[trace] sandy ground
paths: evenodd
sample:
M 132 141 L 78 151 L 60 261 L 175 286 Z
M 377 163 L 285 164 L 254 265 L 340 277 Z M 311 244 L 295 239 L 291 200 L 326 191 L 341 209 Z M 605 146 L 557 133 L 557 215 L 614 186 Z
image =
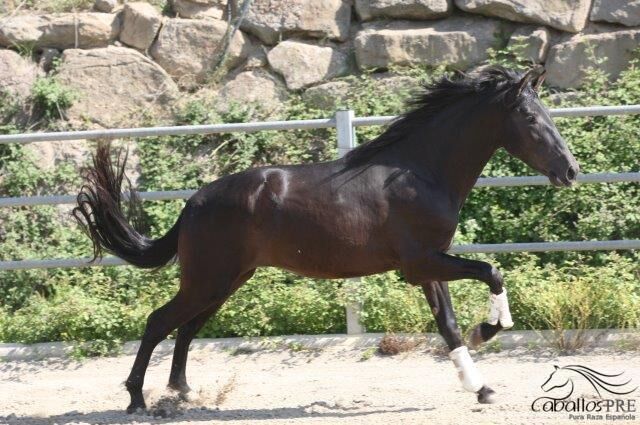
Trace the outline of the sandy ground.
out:
M 474 395 L 461 389 L 451 363 L 441 351 L 420 347 L 411 352 L 390 357 L 371 354 L 374 348 L 309 350 L 295 346 L 296 350 L 286 349 L 244 352 L 192 350 L 187 372 L 194 395 L 189 402 L 183 402 L 165 388 L 171 357 L 167 354 L 154 355 L 145 384 L 145 393 L 149 410 L 146 414 L 127 415 L 123 411 L 129 400 L 123 386 L 134 356 L 90 359 L 79 361 L 64 360 L 14 361 L 0 363 L 0 423 L 17 424 L 86 424 L 170 423 L 287 424 L 502 424 L 603 423 L 608 421 L 578 420 L 570 419 L 568 413 L 533 412 L 530 407 L 533 400 L 543 395 L 540 386 L 553 370 L 553 365 L 583 364 L 604 372 L 623 372 L 635 385 L 640 385 L 640 362 L 637 351 L 624 352 L 607 349 L 595 349 L 585 353 L 562 357 L 550 349 L 518 349 L 493 353 L 473 354 L 490 387 L 499 392 L 498 403 L 491 405 L 478 405 Z M 616 421 L 621 424 L 640 424 L 640 414 L 636 413 L 635 418 Z M 640 413 L 640 389 L 631 395 Z M 588 396 L 589 388 L 575 389 Z

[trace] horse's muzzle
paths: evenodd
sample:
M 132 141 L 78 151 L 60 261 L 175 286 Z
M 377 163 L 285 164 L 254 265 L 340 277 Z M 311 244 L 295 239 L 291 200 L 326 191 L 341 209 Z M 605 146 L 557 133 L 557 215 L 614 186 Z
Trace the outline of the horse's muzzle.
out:
M 568 187 L 572 186 L 575 182 L 577 178 L 579 171 L 579 165 L 573 160 L 573 164 L 569 164 L 565 167 L 563 167 L 562 171 L 550 170 L 548 174 L 548 178 L 553 185 L 559 187 Z

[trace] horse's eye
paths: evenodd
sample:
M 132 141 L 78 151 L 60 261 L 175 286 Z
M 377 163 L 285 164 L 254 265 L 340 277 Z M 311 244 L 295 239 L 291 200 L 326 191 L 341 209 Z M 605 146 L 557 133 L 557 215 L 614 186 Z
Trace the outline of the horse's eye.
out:
M 534 123 L 536 122 L 536 117 L 532 115 L 528 115 L 526 118 L 528 122 L 533 124 Z

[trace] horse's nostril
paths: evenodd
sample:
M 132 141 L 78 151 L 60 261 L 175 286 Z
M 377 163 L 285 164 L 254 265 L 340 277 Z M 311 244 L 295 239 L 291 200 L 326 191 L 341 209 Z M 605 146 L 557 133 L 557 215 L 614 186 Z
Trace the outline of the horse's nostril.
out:
M 567 179 L 571 181 L 574 180 L 577 175 L 577 171 L 574 167 L 570 166 L 567 171 L 566 175 Z

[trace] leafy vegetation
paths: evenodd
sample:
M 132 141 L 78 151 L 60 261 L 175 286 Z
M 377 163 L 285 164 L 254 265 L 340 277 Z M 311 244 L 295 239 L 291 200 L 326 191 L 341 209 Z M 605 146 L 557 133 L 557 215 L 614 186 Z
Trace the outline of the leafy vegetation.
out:
M 29 342 L 60 340 L 80 342 L 78 354 L 104 354 L 116 349 L 120 341 L 139 338 L 149 312 L 169 299 L 177 288 L 179 273 L 175 266 L 152 272 L 123 267 L 13 271 L 0 273 L 0 341 Z M 362 320 L 369 331 L 412 332 L 435 331 L 434 320 L 419 288 L 407 286 L 399 272 L 367 277 L 356 293 L 345 291 L 341 281 L 320 281 L 303 278 L 278 270 L 262 269 L 239 290 L 199 334 L 208 337 L 344 332 L 345 326 L 344 307 L 346 302 L 362 302 L 364 309 Z M 640 323 L 640 255 L 636 253 L 565 253 L 477 255 L 504 270 L 517 328 L 552 329 L 591 327 L 637 327 Z M 549 187 L 491 188 L 474 190 L 462 212 L 457 243 L 475 243 L 640 238 L 640 188 L 635 183 L 584 185 L 562 190 Z M 137 184 L 141 190 L 163 190 L 197 188 L 217 177 L 253 166 L 328 160 L 336 156 L 335 130 L 319 129 L 311 131 L 268 132 L 145 138 L 131 144 L 139 161 L 140 176 Z M 86 257 L 90 252 L 89 242 L 70 219 L 67 207 L 42 206 L 0 209 L 0 259 Z M 639 171 L 639 116 L 557 119 L 557 124 L 586 173 Z M 29 148 L 10 145 L 0 147 L 0 195 L 15 196 L 75 192 L 82 182 L 73 164 L 57 164 L 53 170 L 42 170 Z M 565 93 L 542 92 L 541 96 L 548 104 L 567 106 L 640 103 L 640 71 L 635 61 L 614 84 L 595 71 L 581 90 Z M 401 113 L 408 91 L 381 90 L 376 76 L 364 74 L 346 78 L 352 88 L 342 105 L 354 109 L 359 116 Z M 465 331 L 486 317 L 487 286 L 470 280 L 450 284 L 459 323 Z M 219 115 L 211 104 L 202 101 L 188 103 L 178 115 L 177 124 L 256 121 L 265 115 L 249 105 L 238 105 Z M 144 207 L 152 224 L 151 236 L 161 235 L 171 227 L 183 205 L 182 201 L 147 202 Z M 73 97 L 50 80 L 35 87 L 33 93 L 54 120 Z M 493 176 L 533 174 L 525 165 L 501 152 L 488 165 L 484 174 Z M 294 94 L 277 118 L 302 119 L 326 116 L 328 111 L 315 110 Z M 448 70 L 396 70 L 401 75 L 427 80 Z M 358 140 L 367 140 L 382 131 L 372 126 L 357 129 Z M 8 102 L 0 102 L 0 124 L 14 111 Z M 507 61 L 511 52 L 493 55 L 493 61 Z M 6 125 L 1 132 L 16 131 L 16 127 Z
M 48 120 L 65 118 L 64 111 L 70 107 L 76 97 L 75 92 L 62 84 L 53 76 L 38 78 L 33 85 L 31 94 L 34 105 L 44 116 Z

